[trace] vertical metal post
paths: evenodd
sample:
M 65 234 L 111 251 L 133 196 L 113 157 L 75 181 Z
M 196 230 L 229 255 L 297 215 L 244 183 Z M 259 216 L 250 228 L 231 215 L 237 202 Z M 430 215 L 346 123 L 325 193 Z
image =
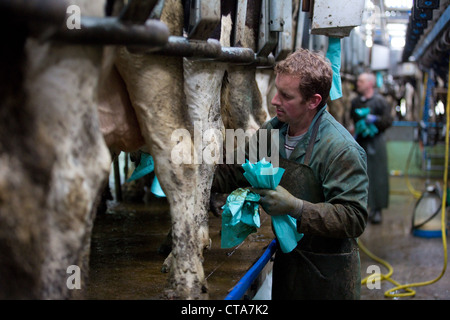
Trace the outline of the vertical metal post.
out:
M 115 189 L 116 201 L 120 202 L 123 200 L 121 186 L 120 170 L 119 165 L 119 156 L 116 156 L 113 161 L 114 179 L 115 185 Z

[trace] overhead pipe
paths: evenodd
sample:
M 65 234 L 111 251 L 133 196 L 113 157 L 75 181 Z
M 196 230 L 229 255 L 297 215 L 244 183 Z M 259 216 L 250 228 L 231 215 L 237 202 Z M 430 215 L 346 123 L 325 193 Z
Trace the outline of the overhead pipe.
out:
M 158 48 L 163 46 L 167 43 L 169 36 L 169 29 L 164 23 L 158 20 L 149 19 L 143 24 L 133 24 L 123 23 L 116 17 L 105 17 L 101 18 L 95 17 L 81 17 L 80 29 L 70 29 L 66 27 L 61 28 L 52 38 L 52 40 L 65 41 L 75 44 L 98 45 L 118 45 L 141 46 L 146 46 L 150 48 Z
M 239 47 L 222 47 L 219 41 L 210 38 L 206 41 L 192 40 L 179 36 L 169 36 L 169 32 L 167 27 L 162 21 L 149 19 L 144 25 L 123 24 L 115 17 L 102 18 L 88 17 L 81 17 L 81 29 L 73 29 L 61 28 L 51 40 L 64 41 L 77 44 L 100 45 L 124 45 L 128 47 L 131 52 L 144 54 L 149 53 L 155 53 L 163 55 L 178 56 L 241 64 L 253 64 L 259 66 L 272 66 L 275 61 L 273 55 L 265 56 L 256 55 L 252 49 Z
M 48 24 L 62 25 L 65 21 L 66 11 L 69 5 L 67 1 L 61 0 L 0 0 L 0 11 L 2 16 L 14 19 L 23 22 L 27 22 L 31 20 L 34 22 L 44 22 Z
M 434 25 L 431 31 L 427 34 L 425 38 L 421 43 L 419 47 L 415 48 L 412 54 L 416 61 L 420 60 L 423 54 L 427 51 L 429 46 L 433 43 L 440 33 L 442 31 L 447 29 L 450 22 L 450 7 L 447 8 L 440 17 Z
M 422 57 L 420 61 L 422 65 L 428 68 L 437 62 L 441 61 L 448 57 L 448 53 L 450 49 L 450 30 L 448 29 L 443 31 L 442 35 L 437 39 L 435 41 L 432 45 L 431 44 L 425 54 Z
M 222 47 L 219 41 L 214 39 L 209 39 L 206 41 L 192 40 L 179 36 L 169 36 L 169 31 L 166 25 L 162 21 L 149 19 L 144 25 L 123 24 L 115 17 L 102 18 L 86 17 L 81 17 L 81 29 L 72 29 L 62 28 L 51 40 L 65 41 L 77 44 L 100 45 L 124 45 L 128 47 L 131 52 L 144 54 L 149 53 L 155 53 L 163 55 L 178 56 L 241 64 L 254 64 L 260 66 L 272 66 L 274 63 L 273 55 L 266 56 L 258 56 L 251 48 L 233 47 Z
M 37 21 L 57 26 L 57 30 L 44 36 L 33 34 L 33 36 L 41 37 L 40 40 L 59 41 L 72 44 L 93 45 L 123 45 L 128 47 L 130 51 L 142 53 L 155 53 L 166 55 L 179 56 L 223 62 L 270 67 L 275 64 L 275 59 L 272 54 L 265 55 L 257 54 L 250 48 L 236 47 L 222 47 L 217 40 L 211 39 L 206 41 L 190 40 L 184 37 L 170 36 L 168 28 L 161 20 L 151 19 L 146 20 L 145 24 L 139 24 L 123 23 L 119 17 L 96 17 L 80 16 L 80 28 L 70 28 L 64 23 L 66 18 L 67 2 L 58 0 L 0 0 L 0 9 L 15 18 L 29 21 Z
M 252 64 L 260 66 L 271 66 L 276 62 L 272 54 L 266 57 L 257 55 L 252 49 L 240 47 L 225 47 L 221 46 L 219 41 L 214 39 L 209 39 L 205 41 L 188 40 L 187 38 L 176 36 L 170 36 L 166 45 L 155 53 L 164 55 L 190 57 L 195 59 L 210 60 L 240 64 Z

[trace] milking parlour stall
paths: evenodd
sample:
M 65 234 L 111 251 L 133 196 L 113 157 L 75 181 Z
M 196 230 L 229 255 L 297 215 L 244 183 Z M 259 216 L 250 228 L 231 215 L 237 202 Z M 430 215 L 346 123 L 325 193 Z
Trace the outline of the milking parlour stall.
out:
M 278 115 L 271 102 L 277 92 L 274 66 L 300 48 L 318 52 L 327 58 L 333 69 L 333 81 L 328 108 L 338 121 L 345 122 L 342 92 L 347 82 L 341 82 L 341 74 L 360 64 L 349 55 L 341 55 L 341 42 L 344 50 L 356 52 L 360 43 L 354 29 L 363 23 L 366 0 L 329 1 L 217 0 L 0 0 L 0 31 L 2 35 L 0 133 L 0 299 L 8 300 L 146 300 L 142 307 L 169 316 L 234 317 L 239 316 L 272 318 L 294 310 L 292 304 L 270 302 L 273 257 L 280 244 L 274 233 L 280 226 L 262 208 L 248 189 L 224 190 L 216 174 L 218 169 L 229 170 L 229 182 L 240 179 L 251 186 L 250 176 L 271 182 L 274 187 L 291 183 L 276 173 L 283 165 L 278 158 L 278 138 L 263 135 L 260 127 Z M 270 177 L 261 178 L 257 170 L 270 170 Z M 251 154 L 252 146 L 260 149 L 258 154 Z M 115 313 L 116 303 L 106 307 Z

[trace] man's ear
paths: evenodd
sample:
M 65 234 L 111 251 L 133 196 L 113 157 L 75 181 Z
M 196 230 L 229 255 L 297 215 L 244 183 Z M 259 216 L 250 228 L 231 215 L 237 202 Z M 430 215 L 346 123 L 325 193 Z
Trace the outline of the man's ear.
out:
M 308 107 L 311 111 L 312 110 L 318 107 L 319 104 L 321 103 L 322 99 L 321 95 L 317 94 L 314 94 L 309 100 Z

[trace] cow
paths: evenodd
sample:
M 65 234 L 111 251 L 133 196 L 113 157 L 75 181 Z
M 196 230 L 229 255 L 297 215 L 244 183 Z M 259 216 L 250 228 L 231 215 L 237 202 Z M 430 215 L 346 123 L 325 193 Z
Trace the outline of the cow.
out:
M 13 25 L 21 33 L 14 39 L 5 34 L 10 49 L 2 52 L 2 93 L 0 156 L 0 297 L 49 299 L 76 298 L 78 293 L 68 281 L 68 271 L 81 271 L 83 284 L 87 280 L 89 248 L 96 205 L 107 179 L 112 158 L 121 151 L 145 150 L 154 157 L 156 174 L 169 202 L 172 225 L 172 251 L 164 264 L 170 271 L 168 287 L 165 293 L 167 298 L 188 299 L 207 298 L 207 286 L 202 265 L 204 248 L 209 246 L 207 210 L 211 183 L 216 163 L 179 163 L 172 154 L 177 147 L 195 136 L 195 123 L 202 122 L 204 129 L 213 128 L 220 132 L 225 128 L 255 128 L 268 116 L 258 111 L 261 100 L 254 76 L 256 68 L 203 61 L 155 53 L 151 54 L 135 53 L 125 46 L 107 47 L 69 44 L 58 42 L 43 42 L 29 36 L 29 29 L 5 18 L 2 22 L 5 31 Z M 183 2 L 179 0 L 166 0 L 160 18 L 168 27 L 171 35 L 183 36 Z M 78 0 L 74 2 L 85 15 L 104 17 L 104 1 Z M 223 15 L 220 36 L 222 45 L 230 45 L 231 16 Z M 142 24 L 148 16 L 136 9 L 126 18 Z M 239 123 L 236 118 L 251 113 L 253 121 Z M 235 83 L 251 83 L 250 91 L 242 92 L 242 87 Z M 192 156 L 196 151 L 192 140 L 187 151 Z M 241 98 L 250 93 L 252 107 L 248 108 L 249 101 Z M 145 6 L 149 2 L 131 1 Z M 181 130 L 188 135 L 173 135 Z M 124 5 L 119 0 L 116 9 Z
M 72 290 L 74 285 L 85 285 L 88 269 L 90 238 L 98 193 L 108 176 L 111 160 L 110 154 L 100 130 L 97 109 L 97 91 L 102 55 L 102 47 L 75 46 L 42 41 L 29 37 L 29 32 L 37 29 L 37 25 L 28 26 L 23 21 L 2 13 L 1 30 L 6 45 L 1 48 L 1 62 L 0 155 L 0 299 L 55 299 L 76 298 L 79 290 Z M 103 16 L 103 3 L 96 1 L 79 0 L 73 1 L 84 13 L 94 16 Z M 74 271 L 79 275 L 78 284 L 67 280 Z

